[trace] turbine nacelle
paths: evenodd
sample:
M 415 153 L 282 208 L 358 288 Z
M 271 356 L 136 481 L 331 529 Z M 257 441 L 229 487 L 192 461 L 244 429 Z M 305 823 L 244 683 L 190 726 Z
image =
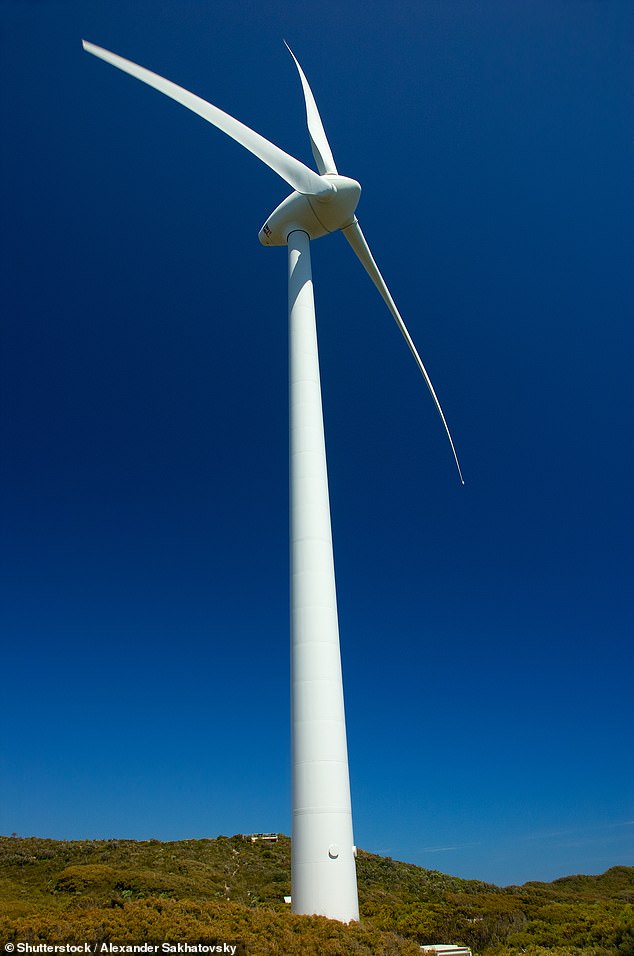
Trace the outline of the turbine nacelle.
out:
M 345 228 L 356 221 L 354 215 L 361 193 L 361 186 L 357 181 L 337 174 L 326 174 L 320 178 L 328 181 L 333 187 L 330 192 L 320 196 L 303 194 L 295 191 L 282 201 L 271 214 L 261 229 L 258 238 L 264 246 L 274 246 L 287 245 L 287 240 L 290 233 L 297 230 L 307 233 L 311 240 Z

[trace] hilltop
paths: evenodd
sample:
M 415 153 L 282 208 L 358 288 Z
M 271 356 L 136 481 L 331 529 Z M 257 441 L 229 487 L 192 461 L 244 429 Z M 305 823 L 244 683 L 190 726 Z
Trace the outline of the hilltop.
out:
M 418 953 L 420 943 L 462 942 L 481 954 L 557 953 L 561 956 L 634 956 L 634 867 L 616 867 L 599 876 L 570 876 L 548 884 L 533 882 L 505 889 L 484 882 L 464 880 L 360 851 L 358 871 L 362 924 L 347 927 L 324 918 L 292 916 L 282 898 L 290 893 L 290 838 L 280 835 L 276 843 L 257 842 L 240 836 L 174 842 L 117 840 L 99 841 L 58 841 L 34 838 L 0 837 L 0 940 L 32 940 L 52 942 L 121 941 L 244 940 L 249 956 L 275 954 L 383 954 L 397 956 Z

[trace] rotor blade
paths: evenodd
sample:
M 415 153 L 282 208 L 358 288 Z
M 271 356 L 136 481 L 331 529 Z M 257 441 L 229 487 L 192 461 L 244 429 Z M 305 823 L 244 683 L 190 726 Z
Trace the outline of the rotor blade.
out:
M 348 241 L 380 293 L 388 307 L 409 347 L 425 380 L 443 424 L 449 440 L 461 482 L 465 485 L 453 440 L 442 409 L 429 376 L 410 335 L 371 253 L 355 216 L 355 222 L 342 229 L 343 234 Z
M 332 192 L 332 185 L 298 160 L 291 156 L 239 121 L 201 98 L 170 81 L 128 60 L 82 39 L 83 49 L 168 96 L 200 116 L 235 140 L 252 153 L 301 194 L 323 196 Z
M 296 65 L 302 85 L 306 108 L 307 123 L 312 150 L 318 170 L 322 174 L 329 173 L 336 174 L 337 170 L 314 97 L 305 75 L 298 61 L 287 42 L 284 42 Z

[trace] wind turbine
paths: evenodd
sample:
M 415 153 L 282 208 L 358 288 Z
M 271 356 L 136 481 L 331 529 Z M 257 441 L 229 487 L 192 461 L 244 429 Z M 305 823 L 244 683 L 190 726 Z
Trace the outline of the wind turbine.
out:
M 424 378 L 446 431 L 461 481 L 462 474 L 448 425 L 428 374 L 371 253 L 354 213 L 362 190 L 358 182 L 338 172 L 310 86 L 289 46 L 303 88 L 309 134 L 317 173 L 217 107 L 147 69 L 84 40 L 83 49 L 158 90 L 202 117 L 255 155 L 293 188 L 293 192 L 272 212 L 258 234 L 264 246 L 287 245 L 289 286 L 291 637 L 292 854 L 292 911 L 303 914 L 319 914 L 345 922 L 359 919 L 343 693 L 318 355 L 309 242 L 340 229 L 379 291 L 405 339 Z

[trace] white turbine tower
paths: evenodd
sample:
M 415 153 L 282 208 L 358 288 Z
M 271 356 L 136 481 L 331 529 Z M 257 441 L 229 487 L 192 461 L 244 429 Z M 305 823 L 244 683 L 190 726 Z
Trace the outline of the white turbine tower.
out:
M 294 913 L 319 914 L 345 922 L 359 918 L 335 584 L 317 344 L 309 241 L 340 229 L 381 294 L 406 341 L 425 380 L 446 431 L 461 480 L 460 467 L 449 429 L 429 376 L 371 254 L 355 215 L 361 189 L 359 183 L 338 173 L 317 107 L 304 73 L 289 48 L 298 70 L 304 93 L 309 134 L 318 174 L 225 112 L 157 74 L 84 40 L 84 49 L 179 102 L 237 141 L 284 179 L 294 190 L 270 215 L 258 235 L 263 245 L 288 245 L 289 258 L 291 630 L 292 856 L 292 908 Z

